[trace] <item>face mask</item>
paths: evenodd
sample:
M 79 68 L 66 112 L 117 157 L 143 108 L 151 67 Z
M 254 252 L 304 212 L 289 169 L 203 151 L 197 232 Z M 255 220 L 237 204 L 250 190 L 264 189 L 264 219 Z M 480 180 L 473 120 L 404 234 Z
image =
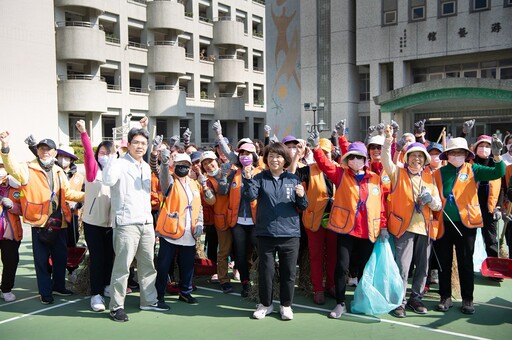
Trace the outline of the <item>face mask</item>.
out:
M 50 158 L 46 160 L 39 159 L 40 162 L 43 166 L 48 167 L 54 164 L 55 160 L 53 157 L 51 158 Z
M 0 171 L 0 183 L 3 183 L 4 179 L 8 178 L 7 177 L 7 171 L 6 173 L 3 169 L 1 170 Z
M 458 168 L 464 164 L 465 160 L 465 156 L 448 156 L 448 162 L 454 166 L 454 167 Z
M 186 165 L 176 165 L 175 168 L 174 173 L 179 177 L 184 177 L 188 175 L 189 174 L 190 166 Z
M 297 152 L 297 148 L 290 148 L 289 151 L 290 149 L 291 157 L 293 158 Z
M 512 144 L 509 144 L 506 146 L 509 153 L 512 153 Z
M 491 153 L 491 148 L 487 147 L 478 147 L 477 150 L 477 155 L 481 158 L 488 158 Z
M 253 156 L 251 155 L 242 155 L 238 157 L 241 164 L 245 167 L 252 164 L 253 162 Z
M 355 172 L 359 171 L 360 170 L 364 167 L 365 162 L 364 159 L 358 159 L 356 158 L 352 160 L 348 160 L 348 166 Z
M 66 169 L 67 168 L 69 167 L 71 163 L 69 158 L 67 157 L 59 157 L 58 160 L 62 167 Z
M 218 174 L 219 170 L 218 167 L 217 169 L 213 171 L 207 172 L 208 176 L 213 177 L 214 177 Z
M 439 155 L 434 155 L 436 156 L 431 156 L 431 159 L 430 164 L 435 167 L 438 166 L 441 161 L 439 158 Z
M 102 167 L 103 169 L 106 166 L 108 162 L 109 156 L 105 155 L 106 156 L 99 156 L 98 158 L 98 162 Z

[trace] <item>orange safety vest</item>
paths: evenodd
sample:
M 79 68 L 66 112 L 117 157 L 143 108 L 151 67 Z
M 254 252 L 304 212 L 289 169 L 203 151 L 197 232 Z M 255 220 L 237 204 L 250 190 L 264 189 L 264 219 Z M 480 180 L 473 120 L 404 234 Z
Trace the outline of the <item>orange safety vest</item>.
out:
M 150 195 L 151 201 L 151 206 L 153 211 L 159 210 L 162 203 L 163 203 L 164 199 L 161 189 L 158 176 L 153 172 L 151 172 L 151 191 Z
M 157 221 L 156 230 L 161 236 L 170 238 L 175 240 L 181 238 L 185 232 L 185 227 L 186 215 L 190 213 L 190 218 L 192 230 L 192 234 L 194 234 L 196 225 L 198 221 L 201 208 L 200 189 L 196 181 L 191 179 L 190 180 L 190 188 L 193 195 L 191 204 L 189 206 L 189 198 L 183 184 L 179 179 L 175 178 L 174 182 L 168 196 L 166 197 Z
M 488 203 L 488 209 L 490 213 L 493 213 L 497 205 L 501 189 L 501 178 L 498 179 L 489 181 L 489 187 L 488 200 L 487 205 Z
M 83 174 L 76 172 L 69 181 L 70 185 L 70 189 L 77 191 L 82 191 L 83 186 L 85 178 Z M 81 209 L 77 209 L 73 211 L 75 216 L 79 216 L 80 212 Z
M 214 220 L 214 224 L 215 228 L 219 231 L 223 231 L 228 230 L 229 226 L 227 218 L 227 212 L 229 205 L 229 195 L 221 195 L 217 194 L 219 185 L 217 181 L 214 177 L 208 176 L 211 183 L 216 194 L 216 201 L 213 206 Z
M 329 197 L 326 182 L 323 174 L 318 165 L 315 163 L 310 165 L 310 175 L 308 188 L 306 194 L 309 202 L 307 208 L 302 215 L 302 219 L 304 227 L 309 230 L 315 232 L 320 228 L 325 210 L 329 201 Z M 333 197 L 336 193 L 335 188 L 333 188 Z
M 347 173 L 349 168 L 344 167 L 344 172 L 340 184 L 337 189 L 327 228 L 337 233 L 348 234 L 355 228 L 355 216 L 357 212 L 358 204 L 360 195 L 359 190 L 360 190 L 355 178 Z M 382 191 L 380 182 L 380 178 L 376 173 L 372 173 L 368 183 L 368 196 L 366 201 L 369 237 L 372 242 L 375 242 L 380 232 L 380 222 L 382 202 Z
M 511 164 L 506 167 L 505 182 L 505 187 L 508 188 L 509 183 L 510 179 L 512 176 L 512 164 Z
M 393 189 L 390 194 L 390 212 L 388 222 L 388 231 L 392 234 L 399 238 L 407 231 L 411 221 L 415 207 L 412 192 L 413 192 L 412 183 L 409 177 L 407 169 L 403 168 L 398 168 L 397 180 Z M 421 213 L 424 217 L 427 234 L 433 239 L 436 239 L 439 226 L 438 221 L 434 221 L 432 212 L 428 205 L 424 205 Z M 422 179 L 421 185 L 427 188 L 430 192 L 434 192 L 434 186 L 433 177 L 431 171 L 423 171 L 421 175 Z
M 461 168 L 455 180 L 452 191 L 458 208 L 462 223 L 468 228 L 479 228 L 483 226 L 483 220 L 477 194 L 477 186 L 471 164 L 466 162 Z M 447 199 L 443 193 L 443 184 L 441 175 L 441 171 L 435 171 L 434 174 L 435 181 L 441 198 L 444 210 Z M 443 218 L 439 218 L 439 226 L 438 239 L 443 236 L 444 232 Z
M 2 221 L 4 230 L 10 228 L 13 236 L 16 241 L 20 241 L 23 236 L 22 224 L 21 223 L 20 216 L 14 214 L 9 211 L 11 210 L 4 210 L 3 205 L 0 204 L 0 218 Z M 16 189 L 10 186 L 7 197 L 12 200 L 13 204 L 20 204 L 20 193 L 19 189 Z
M 60 167 L 53 167 L 56 171 L 52 170 L 54 175 L 53 183 L 56 190 L 52 191 L 49 187 L 46 174 L 43 170 L 37 167 L 32 163 L 28 163 L 29 177 L 29 181 L 25 184 L 21 186 L 21 192 L 20 201 L 22 208 L 24 222 L 37 226 L 43 227 L 46 222 L 53 211 L 51 211 L 51 203 L 56 194 L 60 200 L 60 205 L 62 209 L 63 216 L 62 227 L 65 228 L 67 223 L 71 223 L 72 213 L 65 199 L 65 191 L 62 182 L 68 181 L 63 171 Z
M 241 199 L 242 179 L 242 170 L 243 169 L 239 168 L 233 177 L 231 184 L 229 195 L 229 203 L 228 207 L 227 216 L 228 223 L 230 227 L 234 227 L 237 223 L 240 204 Z M 251 212 L 251 216 L 255 224 L 256 222 L 256 218 L 257 200 L 250 201 Z M 254 168 L 254 175 L 258 174 L 258 173 L 262 171 L 258 168 Z M 220 195 L 216 196 L 219 197 Z

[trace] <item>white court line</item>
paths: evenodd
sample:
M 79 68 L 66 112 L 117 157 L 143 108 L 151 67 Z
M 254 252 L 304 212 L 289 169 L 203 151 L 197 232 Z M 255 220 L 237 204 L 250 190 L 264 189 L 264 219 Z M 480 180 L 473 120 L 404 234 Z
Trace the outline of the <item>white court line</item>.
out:
M 428 327 L 390 320 L 358 314 L 346 313 L 346 315 L 357 318 L 374 321 L 378 321 L 418 329 L 455 336 L 472 339 L 487 340 L 488 338 L 479 337 L 466 334 L 442 330 Z M 322 308 L 304 305 L 294 303 L 292 306 L 307 309 L 328 313 L 330 312 L 330 310 Z M 222 293 L 222 292 L 216 289 L 209 288 L 205 287 L 198 287 L 198 288 L 213 292 Z M 240 296 L 240 294 L 236 293 L 228 293 L 231 295 Z M 274 303 L 279 303 L 279 300 L 273 300 Z
M 27 297 L 22 299 L 18 299 L 14 301 L 6 303 L 0 305 L 0 308 L 3 307 L 18 303 L 18 302 L 22 302 L 25 301 L 39 297 L 39 295 L 33 295 L 35 296 Z
M 20 319 L 29 316 L 38 314 L 47 311 L 71 304 L 81 301 L 87 298 L 88 297 L 83 297 L 85 298 L 82 298 L 56 305 L 45 308 L 31 312 L 31 313 L 24 314 L 8 319 L 1 321 L 0 320 L 0 325 L 6 323 Z
M 512 310 L 512 307 L 499 305 L 487 303 L 481 302 L 474 302 L 474 304 L 479 305 L 483 305 L 492 307 L 505 309 Z

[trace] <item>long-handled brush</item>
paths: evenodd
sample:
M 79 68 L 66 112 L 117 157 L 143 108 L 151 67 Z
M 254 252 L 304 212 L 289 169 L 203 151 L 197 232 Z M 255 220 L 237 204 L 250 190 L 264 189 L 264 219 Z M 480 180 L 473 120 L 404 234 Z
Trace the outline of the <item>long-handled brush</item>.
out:
M 499 257 L 502 258 L 508 258 L 510 249 L 509 248 L 508 252 L 505 246 L 505 238 L 507 226 L 508 224 L 512 219 L 511 212 L 512 214 L 512 202 L 509 202 L 507 211 L 504 217 L 503 218 L 504 226 L 501 234 L 499 240 Z

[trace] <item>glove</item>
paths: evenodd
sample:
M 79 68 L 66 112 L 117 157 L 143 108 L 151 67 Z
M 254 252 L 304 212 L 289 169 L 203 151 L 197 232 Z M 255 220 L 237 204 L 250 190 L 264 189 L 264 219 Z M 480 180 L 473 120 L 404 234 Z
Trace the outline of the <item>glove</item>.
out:
M 182 136 L 183 138 L 183 142 L 185 146 L 188 146 L 190 144 L 191 132 L 189 128 L 187 128 L 183 134 Z
M 336 138 L 338 137 L 338 133 L 336 129 L 333 129 L 331 134 L 331 138 Z
M 163 135 L 156 135 L 152 142 L 153 150 L 157 150 L 158 148 L 161 144 L 163 140 Z
M 376 129 L 378 135 L 383 135 L 384 130 L 385 126 L 382 122 L 377 125 L 376 125 L 375 129 Z
M 160 155 L 162 163 L 167 164 L 168 164 L 170 160 L 171 152 L 169 149 L 165 148 L 160 151 Z
M 383 241 L 387 240 L 389 238 L 389 234 L 388 230 L 384 228 L 385 229 L 380 229 L 380 240 Z
M 203 232 L 203 225 L 196 225 L 195 227 L 194 234 L 195 235 L 193 235 L 195 239 L 196 239 L 200 238 Z
M 493 156 L 500 156 L 501 152 L 502 148 L 503 150 L 503 145 L 502 141 L 498 138 L 496 134 L 494 134 L 493 133 L 492 138 L 491 148 Z
M 217 120 L 217 121 L 213 123 L 212 128 L 216 135 L 217 136 L 222 134 L 222 128 L 221 124 L 219 120 Z
M 1 203 L 5 209 L 8 210 L 12 208 L 13 207 L 13 203 L 12 200 L 7 197 L 3 197 L 0 201 L 0 205 Z
M 265 137 L 266 136 L 270 136 L 271 128 L 269 125 L 265 125 L 264 128 Z
M 494 210 L 493 215 L 493 219 L 494 221 L 498 221 L 498 220 L 502 219 L 502 213 L 500 207 L 498 207 Z
M 468 134 L 472 129 L 473 128 L 475 123 L 475 119 L 471 120 L 469 120 L 464 122 L 463 125 L 463 132 L 464 134 Z
M 308 142 L 311 146 L 313 148 L 317 147 L 319 144 L 319 133 L 315 130 L 309 135 L 308 140 Z
M 335 128 L 337 132 L 337 134 L 341 136 L 345 134 L 345 130 L 346 120 L 344 119 L 342 120 L 340 120 L 335 126 Z
M 169 142 L 169 147 L 171 147 L 172 148 L 179 140 L 180 139 L 178 135 L 172 135 L 174 136 L 170 137 Z
M 396 121 L 392 120 L 391 121 L 390 125 L 393 129 L 393 134 L 396 135 L 396 134 L 399 130 L 399 125 Z
M 426 119 L 424 119 L 419 121 L 415 123 L 414 124 L 414 133 L 415 135 L 420 134 L 426 131 L 425 130 L 424 126 L 426 121 Z
M 376 129 L 375 126 L 369 126 L 368 129 L 368 134 L 369 136 L 372 135 L 372 134 L 375 130 Z
M 200 173 L 200 174 L 197 179 L 202 186 L 204 187 L 206 186 L 207 178 L 204 174 Z
M 221 177 L 227 177 L 227 176 L 231 170 L 231 163 L 229 162 L 227 163 L 222 163 L 220 167 Z
M 397 141 L 396 144 L 396 151 L 400 152 L 403 148 L 407 142 L 406 141 L 403 137 Z
M 429 190 L 424 187 L 422 187 L 421 191 L 418 197 L 419 203 L 424 206 L 433 201 L 433 198 Z
M 37 145 L 37 141 L 36 141 L 34 136 L 31 134 L 23 141 L 29 146 L 35 146 Z

